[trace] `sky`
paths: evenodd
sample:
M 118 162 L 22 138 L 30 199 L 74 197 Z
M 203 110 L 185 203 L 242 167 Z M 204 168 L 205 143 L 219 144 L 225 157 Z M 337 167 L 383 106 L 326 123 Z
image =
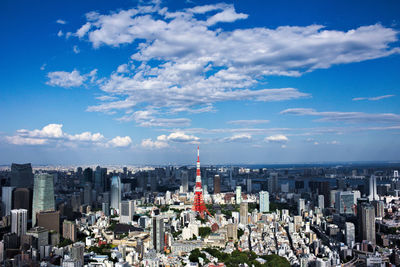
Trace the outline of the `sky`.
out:
M 179 1 L 35 1 L 7 0 L 0 2 L 0 89 L 0 164 L 31 162 L 35 164 L 193 164 L 196 159 L 196 150 L 199 145 L 201 161 L 206 164 L 255 164 L 366 161 L 400 161 L 400 41 L 400 3 L 396 1 Z

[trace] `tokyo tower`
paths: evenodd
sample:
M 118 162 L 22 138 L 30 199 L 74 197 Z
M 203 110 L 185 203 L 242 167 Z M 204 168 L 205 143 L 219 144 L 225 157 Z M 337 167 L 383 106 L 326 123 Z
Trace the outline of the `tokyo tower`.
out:
M 211 216 L 210 212 L 207 209 L 205 205 L 203 197 L 203 193 L 201 179 L 200 165 L 199 152 L 199 146 L 198 149 L 198 154 L 196 168 L 197 166 L 196 175 L 196 182 L 194 192 L 195 193 L 193 206 L 192 210 L 198 213 L 202 217 L 200 218 L 204 218 L 204 214 L 205 212 L 209 215 Z

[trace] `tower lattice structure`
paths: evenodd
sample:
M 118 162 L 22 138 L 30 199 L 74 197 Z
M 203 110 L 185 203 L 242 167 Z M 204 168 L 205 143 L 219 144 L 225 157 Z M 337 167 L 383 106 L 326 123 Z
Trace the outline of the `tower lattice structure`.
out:
M 196 168 L 196 182 L 194 192 L 194 201 L 193 205 L 192 210 L 198 213 L 201 217 L 202 218 L 204 218 L 204 213 L 206 213 L 211 216 L 210 212 L 207 209 L 204 202 L 202 185 L 201 178 L 200 165 L 199 152 L 199 148 L 198 146 L 198 151 Z

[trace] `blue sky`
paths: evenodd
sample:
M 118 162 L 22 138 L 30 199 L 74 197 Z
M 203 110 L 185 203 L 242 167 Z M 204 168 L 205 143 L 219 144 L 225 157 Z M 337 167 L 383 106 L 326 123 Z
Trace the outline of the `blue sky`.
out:
M 200 144 L 202 162 L 209 164 L 240 163 L 265 163 L 399 160 L 400 137 L 400 74 L 400 4 L 396 1 L 227 1 L 39 1 L 1 1 L 0 6 L 1 59 L 0 136 L 0 163 L 29 162 L 38 164 L 192 164 L 196 157 L 196 146 Z

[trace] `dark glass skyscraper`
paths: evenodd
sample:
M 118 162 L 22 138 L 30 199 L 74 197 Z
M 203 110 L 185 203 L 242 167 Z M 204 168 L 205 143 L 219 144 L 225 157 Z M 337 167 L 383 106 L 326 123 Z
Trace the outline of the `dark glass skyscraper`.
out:
M 11 168 L 11 176 L 10 185 L 14 187 L 32 187 L 33 181 L 33 175 L 32 168 L 30 163 L 24 164 L 20 164 L 12 163 Z

